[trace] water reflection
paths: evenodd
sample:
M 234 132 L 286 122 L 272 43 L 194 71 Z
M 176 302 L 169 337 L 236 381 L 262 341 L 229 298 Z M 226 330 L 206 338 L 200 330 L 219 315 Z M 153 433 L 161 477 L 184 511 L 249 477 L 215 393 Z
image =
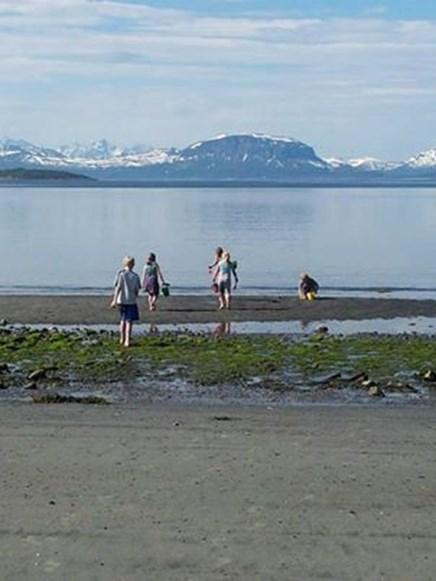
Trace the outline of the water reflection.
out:
M 159 329 L 156 323 L 150 323 L 148 331 L 149 336 L 150 335 L 155 335 L 159 334 Z
M 231 322 L 229 321 L 225 321 L 227 322 L 222 321 L 217 324 L 216 325 L 213 331 L 213 334 L 217 336 L 221 336 L 229 334 L 231 334 Z
M 436 279 L 435 252 L 436 196 L 433 190 L 352 190 L 266 189 L 116 189 L 0 188 L 0 261 L 8 266 L 0 272 L 0 290 L 18 286 L 55 289 L 91 287 L 101 290 L 109 286 L 122 255 L 135 255 L 139 269 L 149 248 L 156 250 L 169 278 L 180 293 L 207 289 L 210 283 L 207 271 L 211 253 L 217 244 L 224 243 L 238 260 L 238 271 L 241 277 L 241 292 L 264 292 L 269 289 L 287 289 L 295 287 L 300 271 L 311 271 L 323 288 L 354 287 L 434 287 Z

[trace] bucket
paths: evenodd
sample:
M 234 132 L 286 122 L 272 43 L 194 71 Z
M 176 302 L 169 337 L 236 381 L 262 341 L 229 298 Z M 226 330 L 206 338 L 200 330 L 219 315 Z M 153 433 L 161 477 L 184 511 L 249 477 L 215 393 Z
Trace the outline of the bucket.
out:
M 168 297 L 170 294 L 170 285 L 168 283 L 164 283 L 162 286 L 162 293 L 164 297 Z

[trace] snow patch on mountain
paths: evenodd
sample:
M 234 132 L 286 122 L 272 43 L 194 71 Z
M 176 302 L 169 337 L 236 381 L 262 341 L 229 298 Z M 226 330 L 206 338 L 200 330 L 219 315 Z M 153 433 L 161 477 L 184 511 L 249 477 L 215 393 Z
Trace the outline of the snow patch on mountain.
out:
M 365 157 L 361 158 L 353 158 L 349 159 L 337 158 L 325 158 L 324 161 L 333 169 L 350 169 L 367 172 L 386 171 L 393 169 L 399 166 L 400 164 L 396 162 L 387 162 L 371 157 Z
M 333 169 L 335 169 L 345 167 L 348 165 L 346 160 L 345 160 L 341 158 L 324 158 L 324 162 Z
M 388 163 L 372 157 L 364 157 L 362 158 L 356 158 L 347 160 L 348 165 L 354 168 L 366 171 L 377 171 L 384 170 L 389 165 Z

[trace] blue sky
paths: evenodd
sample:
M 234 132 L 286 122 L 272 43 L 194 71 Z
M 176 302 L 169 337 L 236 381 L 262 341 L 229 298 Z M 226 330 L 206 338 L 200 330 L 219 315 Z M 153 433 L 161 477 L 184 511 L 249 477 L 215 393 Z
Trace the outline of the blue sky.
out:
M 103 137 L 120 144 L 143 143 L 158 146 L 180 146 L 224 132 L 258 132 L 291 136 L 311 144 L 321 155 L 351 157 L 367 155 L 388 159 L 403 159 L 436 144 L 436 4 L 427 0 L 364 1 L 356 0 L 22 0 L 0 0 L 0 134 L 49 145 L 78 141 L 87 142 Z
M 291 17 L 369 17 L 375 14 L 383 14 L 385 18 L 398 19 L 407 18 L 411 19 L 432 18 L 436 17 L 436 6 L 434 0 L 388 0 L 384 1 L 352 0 L 151 0 L 147 2 L 140 0 L 123 0 L 127 3 L 140 4 L 147 4 L 159 8 L 170 8 L 175 9 L 182 8 L 205 14 L 226 15 L 237 15 L 260 12 L 275 14 Z

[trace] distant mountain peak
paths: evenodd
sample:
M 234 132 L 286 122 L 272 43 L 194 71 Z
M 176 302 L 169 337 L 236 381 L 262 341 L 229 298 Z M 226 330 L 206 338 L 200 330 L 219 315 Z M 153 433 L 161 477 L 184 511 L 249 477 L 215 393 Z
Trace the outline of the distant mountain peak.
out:
M 233 134 L 223 133 L 215 136 L 206 140 L 196 142 L 190 145 L 187 149 L 195 149 L 200 146 L 204 144 L 224 140 L 240 140 L 253 141 L 255 140 L 272 142 L 295 143 L 302 143 L 295 139 L 289 137 L 279 136 L 273 136 L 265 134 L 259 133 L 239 133 Z
M 78 159 L 86 159 L 90 158 L 97 159 L 107 159 L 118 155 L 122 155 L 123 151 L 122 149 L 103 138 L 98 140 L 94 141 L 89 144 L 81 144 L 76 142 L 70 145 L 63 146 L 59 149 L 65 156 Z
M 293 175 L 305 176 L 309 175 L 316 176 L 328 171 L 328 164 L 318 157 L 312 147 L 292 138 L 277 137 L 256 133 L 240 133 L 236 134 L 222 134 L 207 140 L 194 143 L 179 152 L 176 168 L 180 176 L 194 174 L 204 179 L 240 179 L 263 180 L 271 179 L 282 180 Z
M 420 168 L 431 168 L 436 167 L 436 147 L 432 147 L 408 159 L 406 163 L 409 167 Z

